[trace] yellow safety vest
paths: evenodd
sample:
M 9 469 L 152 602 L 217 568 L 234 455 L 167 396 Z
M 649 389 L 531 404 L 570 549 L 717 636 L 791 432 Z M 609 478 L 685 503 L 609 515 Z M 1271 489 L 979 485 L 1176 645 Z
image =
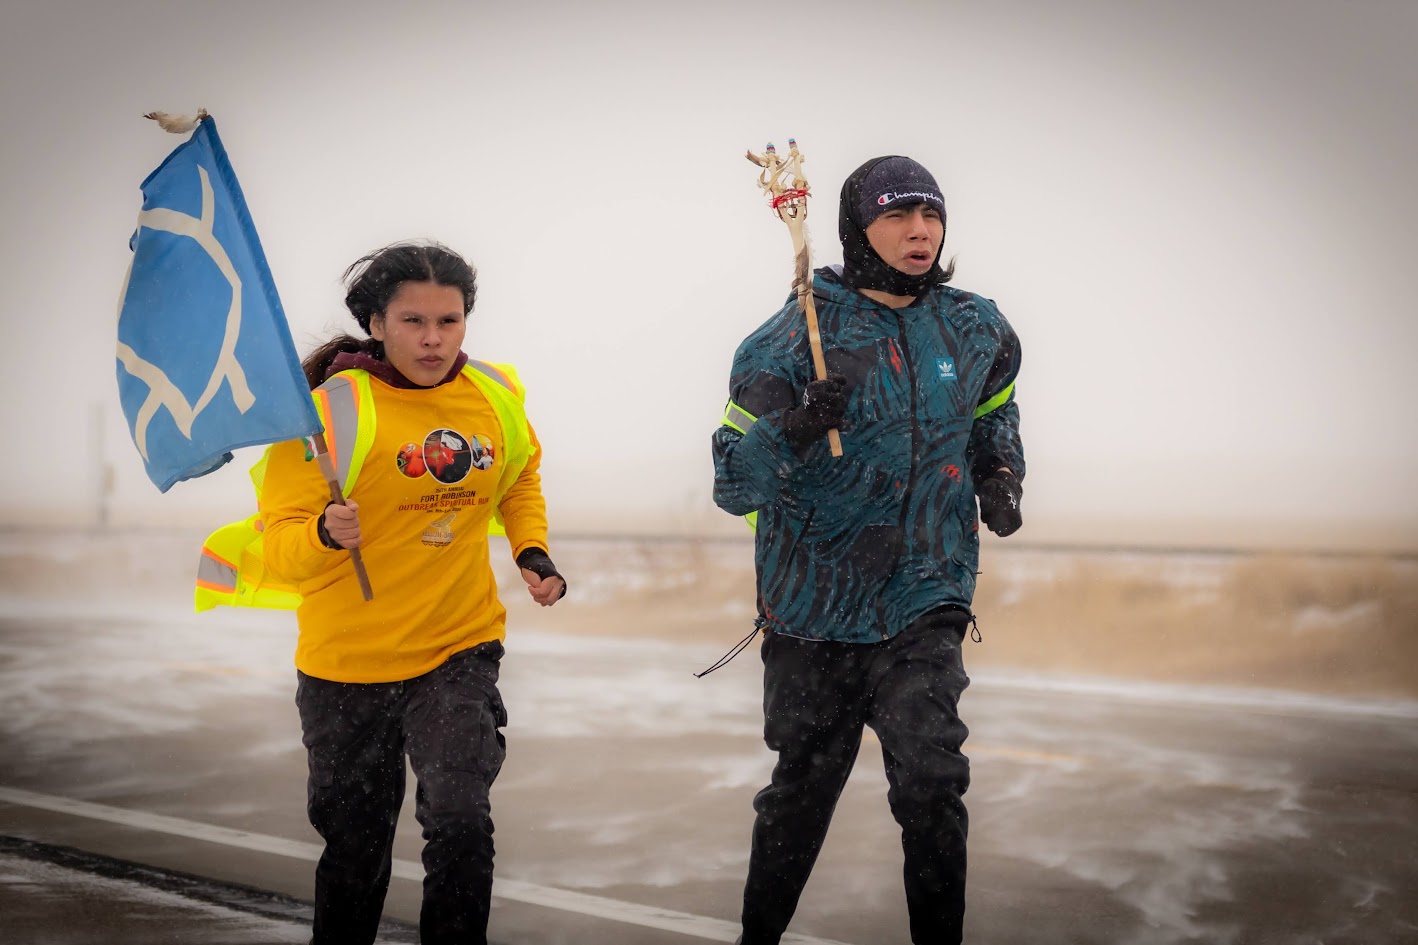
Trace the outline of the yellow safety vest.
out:
M 262 540 L 263 525 L 258 513 L 218 529 L 207 538 L 200 553 L 195 593 L 195 607 L 198 613 L 220 605 L 294 610 L 302 601 L 297 586 L 266 570 Z M 325 437 L 344 496 L 350 496 L 374 441 L 377 421 L 368 372 L 353 368 L 334 375 L 311 393 L 325 429 Z M 514 484 L 531 457 L 531 436 L 523 405 L 525 391 L 513 366 L 469 360 L 461 373 L 472 380 L 493 407 L 507 440 L 503 448 L 505 459 L 497 488 L 497 504 Z M 261 494 L 270 447 L 250 471 L 258 502 Z M 495 508 L 489 535 L 505 535 L 501 512 Z

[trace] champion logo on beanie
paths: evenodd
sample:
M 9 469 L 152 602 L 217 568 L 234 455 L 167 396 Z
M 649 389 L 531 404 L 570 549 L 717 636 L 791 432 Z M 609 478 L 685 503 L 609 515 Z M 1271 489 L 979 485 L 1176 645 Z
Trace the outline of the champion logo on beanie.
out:
M 884 207 L 899 200 L 914 198 L 924 202 L 931 202 L 943 207 L 943 200 L 939 194 L 923 192 L 912 192 L 896 193 L 888 192 L 878 197 L 877 204 Z
M 916 161 L 904 156 L 890 156 L 875 162 L 861 179 L 858 191 L 858 200 L 854 208 L 858 224 L 864 229 L 879 216 L 893 206 L 929 203 L 944 215 L 944 201 L 939 187 L 931 173 Z

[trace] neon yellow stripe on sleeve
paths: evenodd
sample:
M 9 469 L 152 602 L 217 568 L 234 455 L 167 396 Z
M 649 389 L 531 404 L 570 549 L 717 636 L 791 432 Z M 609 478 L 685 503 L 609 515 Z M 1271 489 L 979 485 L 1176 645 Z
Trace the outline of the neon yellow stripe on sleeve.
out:
M 1006 388 L 979 406 L 975 412 L 974 419 L 978 419 L 998 408 L 1008 401 L 1012 395 L 1016 384 L 1012 381 Z
M 756 421 L 756 417 L 730 401 L 727 405 L 722 424 L 742 434 L 746 434 Z

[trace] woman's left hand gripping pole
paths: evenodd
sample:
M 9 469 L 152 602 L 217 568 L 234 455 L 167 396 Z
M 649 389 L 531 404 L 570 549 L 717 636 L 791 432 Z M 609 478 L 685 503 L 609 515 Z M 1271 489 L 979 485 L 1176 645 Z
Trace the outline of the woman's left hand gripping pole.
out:
M 330 490 L 331 503 L 342 506 L 346 504 L 341 485 L 333 462 L 329 455 L 323 432 L 314 434 L 317 457 L 323 474 L 327 480 Z M 373 591 L 358 547 L 348 548 L 364 601 L 373 600 Z

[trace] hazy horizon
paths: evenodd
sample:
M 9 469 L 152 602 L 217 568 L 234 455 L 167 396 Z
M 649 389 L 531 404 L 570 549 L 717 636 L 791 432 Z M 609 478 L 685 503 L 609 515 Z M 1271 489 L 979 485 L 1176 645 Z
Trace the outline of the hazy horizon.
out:
M 734 3 L 697 8 L 641 3 L 426 4 L 414 15 L 375 4 L 175 3 L 11 3 L 0 40 L 0 197 L 11 365 L 4 375 L 5 432 L 20 458 L 0 471 L 0 527 L 82 526 L 98 520 L 104 461 L 114 470 L 106 514 L 113 525 L 216 525 L 248 514 L 250 449 L 218 474 L 159 493 L 147 480 L 118 408 L 113 355 L 116 303 L 144 178 L 180 140 L 138 117 L 151 109 L 214 114 L 251 207 L 300 352 L 349 327 L 338 276 L 355 257 L 397 238 L 434 237 L 465 253 L 480 270 L 466 351 L 517 365 L 529 388 L 528 411 L 547 452 L 543 468 L 553 531 L 734 534 L 744 527 L 710 502 L 709 437 L 721 414 L 734 347 L 785 300 L 792 272 L 789 236 L 761 200 L 743 150 L 795 136 L 807 158 L 815 265 L 838 262 L 837 191 L 846 172 L 874 154 L 907 153 L 933 170 L 946 195 L 956 285 L 995 299 L 1023 339 L 1019 396 L 1028 465 L 1023 542 L 1418 551 L 1418 443 L 1411 414 L 1418 401 L 1418 313 L 1405 272 L 1418 255 L 1418 129 L 1411 112 L 1418 95 L 1418 6 L 1401 3 L 1080 4 L 828 3 L 803 11 Z

